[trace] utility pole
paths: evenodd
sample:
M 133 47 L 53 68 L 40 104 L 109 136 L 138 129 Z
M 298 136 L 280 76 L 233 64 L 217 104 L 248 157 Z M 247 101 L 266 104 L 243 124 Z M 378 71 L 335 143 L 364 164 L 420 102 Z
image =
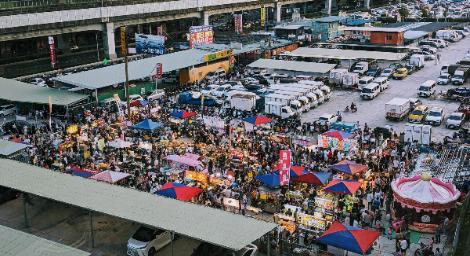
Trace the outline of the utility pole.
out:
M 125 91 L 127 110 L 127 117 L 129 121 L 131 117 L 130 112 L 130 107 L 129 88 L 129 84 L 128 63 L 128 59 L 127 52 L 128 54 L 127 47 L 126 39 L 127 37 L 126 28 L 127 27 L 124 26 L 120 27 L 121 48 L 121 53 L 124 57 L 125 63 Z

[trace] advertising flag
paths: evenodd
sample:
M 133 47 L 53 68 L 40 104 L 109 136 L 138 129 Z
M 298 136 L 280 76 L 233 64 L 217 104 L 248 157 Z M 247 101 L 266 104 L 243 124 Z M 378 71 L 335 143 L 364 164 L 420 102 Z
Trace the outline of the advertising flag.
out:
M 280 174 L 279 176 L 280 180 L 280 184 L 281 186 L 289 184 L 290 178 L 291 158 L 291 154 L 290 150 L 280 150 L 279 153 L 279 164 Z
M 261 7 L 260 12 L 260 26 L 263 27 L 265 26 L 266 16 L 266 9 L 263 5 L 263 7 Z

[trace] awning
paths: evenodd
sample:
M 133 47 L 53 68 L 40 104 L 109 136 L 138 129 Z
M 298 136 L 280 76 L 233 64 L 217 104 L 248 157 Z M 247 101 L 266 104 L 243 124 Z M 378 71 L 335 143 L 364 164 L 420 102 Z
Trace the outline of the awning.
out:
M 2 156 L 7 157 L 20 151 L 28 147 L 28 145 L 0 139 L 0 156 Z
M 42 104 L 49 104 L 49 97 L 52 104 L 62 106 L 72 105 L 89 97 L 89 96 L 81 94 L 73 93 L 65 90 L 61 90 L 47 87 L 43 87 L 25 83 L 18 81 L 10 79 L 0 78 L 0 99 L 13 102 L 29 103 Z

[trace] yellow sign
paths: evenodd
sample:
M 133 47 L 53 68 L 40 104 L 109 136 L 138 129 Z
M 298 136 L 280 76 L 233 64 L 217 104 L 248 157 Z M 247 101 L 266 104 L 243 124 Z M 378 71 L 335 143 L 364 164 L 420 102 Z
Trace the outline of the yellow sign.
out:
M 260 26 L 263 27 L 265 26 L 266 14 L 266 9 L 265 7 L 261 7 L 260 12 Z
M 206 62 L 213 61 L 219 59 L 225 58 L 231 56 L 233 53 L 231 49 L 227 49 L 229 50 L 224 50 L 213 53 L 208 54 L 204 55 L 204 61 Z
M 126 54 L 127 56 L 127 52 L 126 37 L 126 28 L 127 27 L 124 26 L 120 27 L 120 31 L 121 49 L 121 55 L 125 56 Z
M 69 126 L 68 126 L 66 130 L 68 134 L 76 134 L 78 131 L 78 125 L 71 125 Z
M 200 172 L 190 171 L 186 171 L 185 174 L 185 178 L 197 181 L 204 183 L 207 183 L 208 181 L 208 176 L 205 174 Z

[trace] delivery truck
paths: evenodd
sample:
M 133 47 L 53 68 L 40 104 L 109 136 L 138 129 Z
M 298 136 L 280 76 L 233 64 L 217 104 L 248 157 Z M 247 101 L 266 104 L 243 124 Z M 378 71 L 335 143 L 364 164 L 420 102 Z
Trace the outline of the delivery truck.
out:
M 288 106 L 283 103 L 279 102 L 267 101 L 265 103 L 265 114 L 270 114 L 282 118 L 280 119 L 285 119 L 296 115 L 296 113 Z
M 230 99 L 229 98 L 230 104 L 230 108 L 243 111 L 252 111 L 256 109 L 257 97 L 258 97 L 256 94 L 249 92 L 238 91 L 234 93 L 229 95 Z
M 407 116 L 411 109 L 410 99 L 400 98 L 394 98 L 385 104 L 386 119 L 391 120 L 401 121 L 402 120 Z
M 452 84 L 455 85 L 461 85 L 465 84 L 467 80 L 470 75 L 470 67 L 465 66 L 461 66 L 455 70 L 454 74 L 451 79 Z

